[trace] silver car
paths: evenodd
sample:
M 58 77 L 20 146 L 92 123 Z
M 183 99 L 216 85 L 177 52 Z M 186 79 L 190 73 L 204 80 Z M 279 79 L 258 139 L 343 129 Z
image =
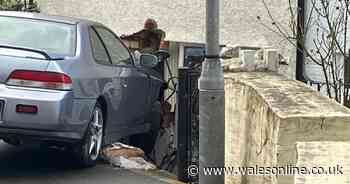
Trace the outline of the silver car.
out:
M 141 55 L 137 63 L 133 56 L 117 36 L 109 29 L 102 24 L 91 21 L 72 18 L 27 13 L 11 12 L 0 12 L 0 138 L 11 144 L 28 144 L 37 142 L 70 147 L 78 156 L 80 162 L 85 166 L 93 166 L 96 162 L 102 146 L 113 142 L 130 135 L 144 133 L 159 128 L 161 89 L 163 82 L 159 73 L 153 69 L 159 63 L 154 55 Z

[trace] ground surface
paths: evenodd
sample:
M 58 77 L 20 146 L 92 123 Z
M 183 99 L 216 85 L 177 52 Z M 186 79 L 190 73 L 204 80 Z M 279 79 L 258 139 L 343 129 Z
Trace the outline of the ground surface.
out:
M 50 150 L 30 147 L 12 147 L 0 141 L 0 183 L 3 184 L 156 184 L 177 183 L 177 182 L 166 177 L 161 177 L 157 174 L 147 173 L 139 171 L 131 171 L 120 169 L 116 169 L 106 164 L 101 163 L 94 168 L 84 169 L 75 168 L 71 156 L 68 154 L 54 150 Z

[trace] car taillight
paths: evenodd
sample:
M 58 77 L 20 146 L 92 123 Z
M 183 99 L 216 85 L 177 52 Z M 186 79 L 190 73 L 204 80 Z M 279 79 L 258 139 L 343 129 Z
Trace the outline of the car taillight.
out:
M 16 105 L 16 111 L 17 113 L 21 113 L 36 114 L 38 112 L 38 108 L 37 106 L 29 105 L 24 105 L 18 104 L 20 105 Z
M 18 70 L 13 71 L 7 81 L 7 85 L 19 86 L 24 87 L 42 88 L 46 89 L 63 90 L 71 90 L 72 86 L 72 81 L 71 79 L 68 75 L 61 73 L 52 72 L 40 71 Z

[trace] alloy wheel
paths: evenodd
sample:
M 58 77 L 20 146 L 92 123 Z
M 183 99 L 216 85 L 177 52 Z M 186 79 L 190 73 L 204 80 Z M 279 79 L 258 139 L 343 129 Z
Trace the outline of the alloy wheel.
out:
M 97 160 L 98 157 L 102 146 L 103 132 L 103 119 L 102 110 L 98 107 L 96 107 L 94 111 L 94 112 L 90 128 L 90 134 L 88 150 L 89 155 L 91 160 Z

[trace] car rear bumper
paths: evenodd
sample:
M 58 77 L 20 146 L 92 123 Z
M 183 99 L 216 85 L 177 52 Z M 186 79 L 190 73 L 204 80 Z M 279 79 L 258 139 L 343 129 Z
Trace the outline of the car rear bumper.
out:
M 36 130 L 24 129 L 8 128 L 0 127 L 0 139 L 5 139 L 16 140 L 22 143 L 33 142 L 60 142 L 71 143 L 75 143 L 80 142 L 83 137 L 81 136 L 83 135 L 78 132 L 60 132 L 48 131 Z
M 2 119 L 0 119 L 0 137 L 31 137 L 43 140 L 64 140 L 73 141 L 82 139 L 89 122 L 96 100 L 90 99 L 75 99 L 72 91 L 63 91 L 47 90 L 15 87 L 11 87 L 1 84 L 0 85 L 0 99 L 5 103 L 2 112 Z M 36 106 L 38 110 L 37 114 L 16 113 L 16 107 L 18 104 L 23 105 L 27 105 Z

